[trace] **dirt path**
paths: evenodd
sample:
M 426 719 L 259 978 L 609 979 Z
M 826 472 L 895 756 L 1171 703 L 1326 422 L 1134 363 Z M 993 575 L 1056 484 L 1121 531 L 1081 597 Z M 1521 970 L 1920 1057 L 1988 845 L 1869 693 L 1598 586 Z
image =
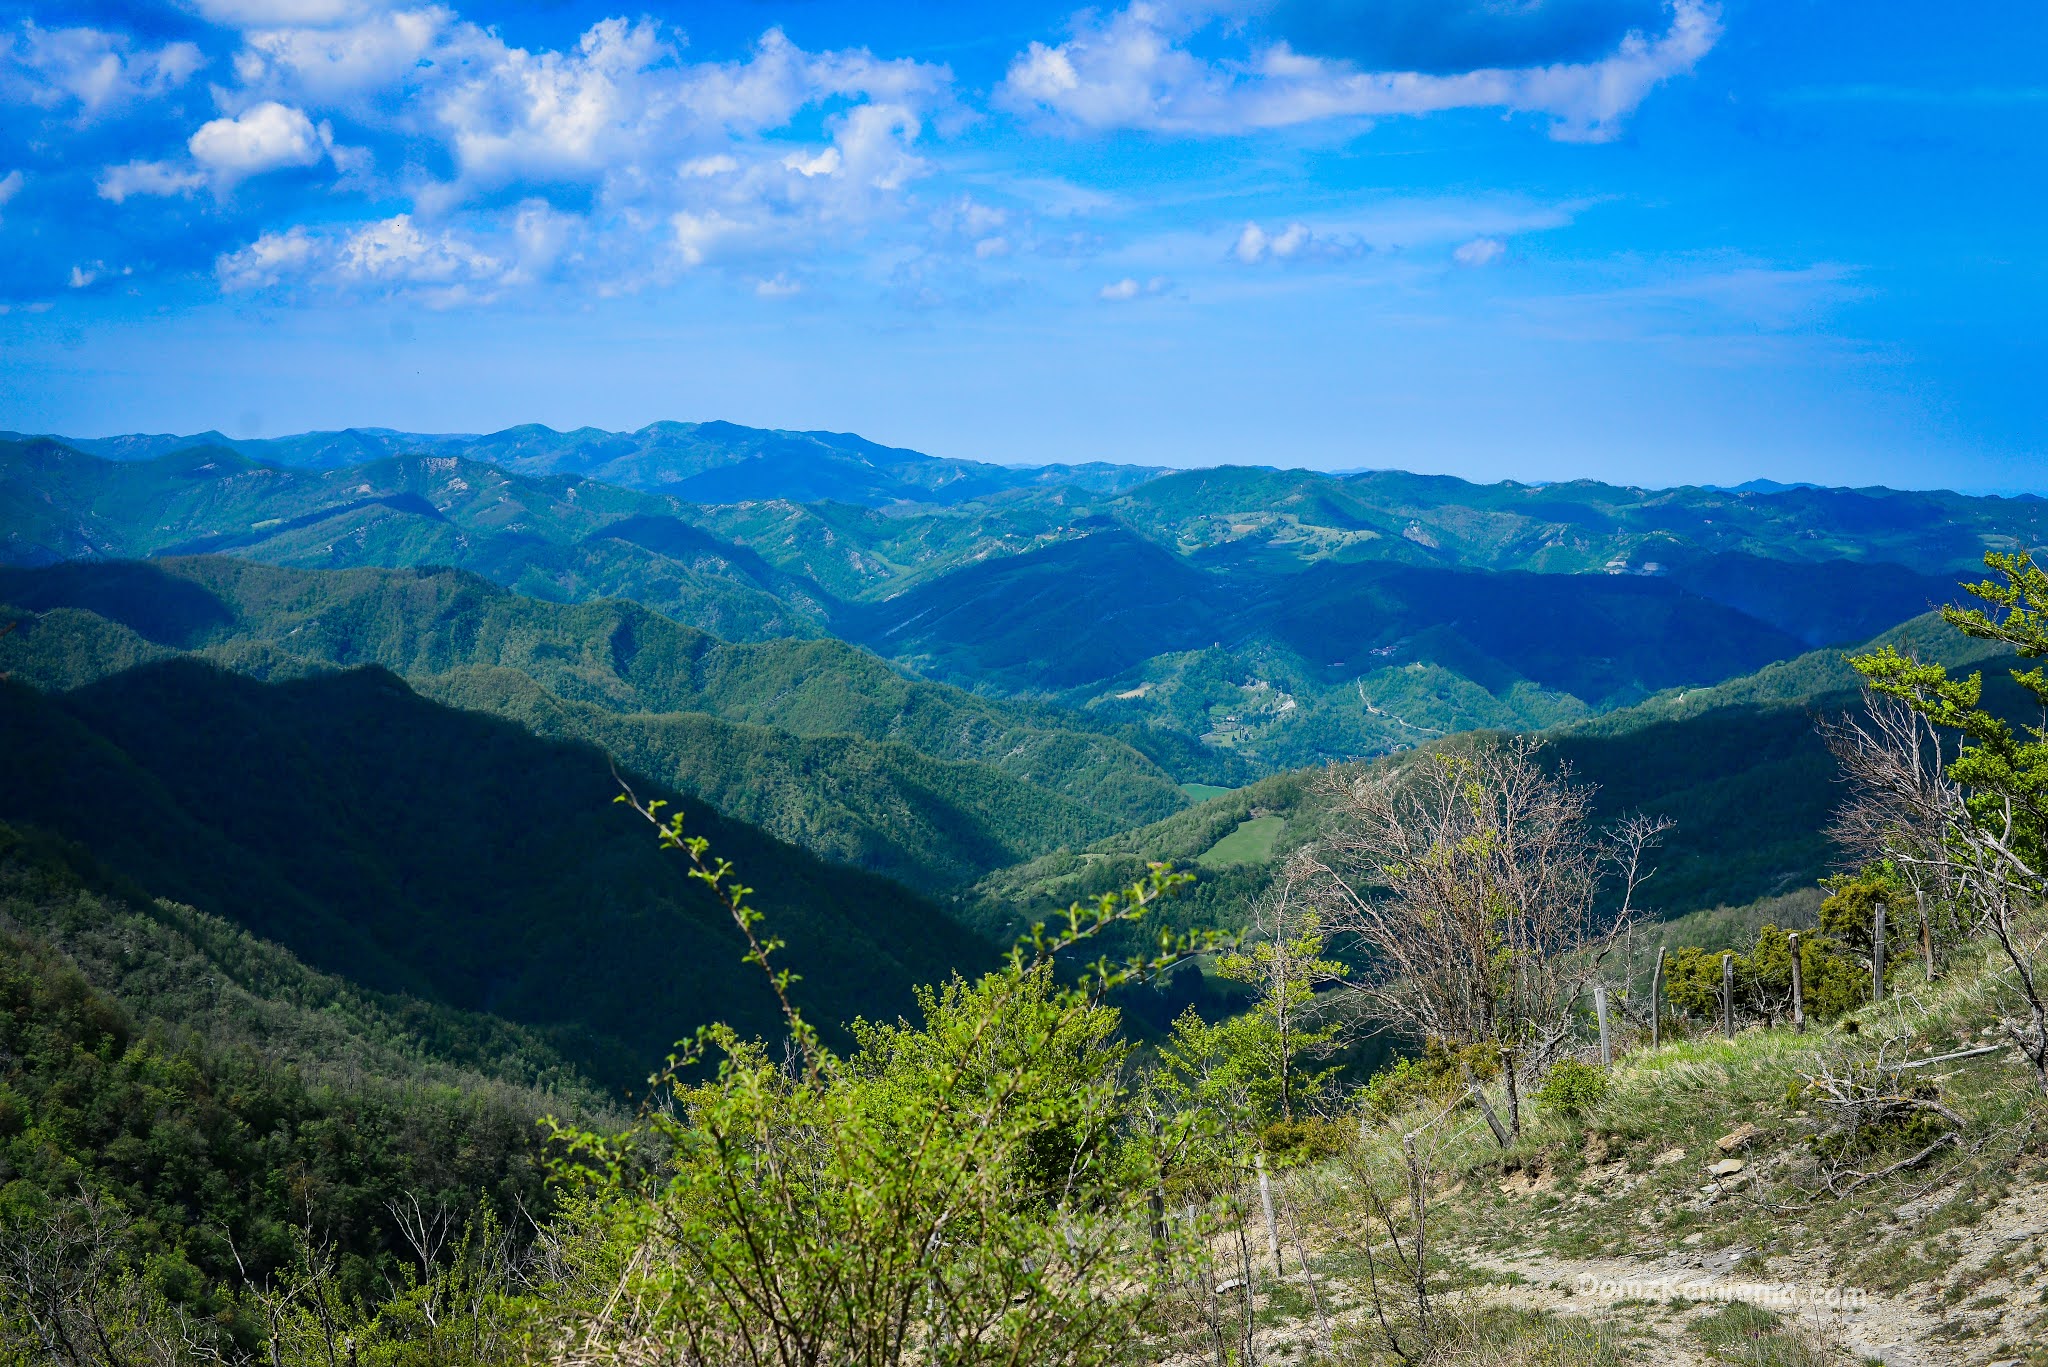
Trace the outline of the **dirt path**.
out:
M 1941 1334 L 1945 1317 L 1898 1298 L 1868 1292 L 1860 1302 L 1829 1306 L 1826 1274 L 1806 1276 L 1787 1259 L 1775 1259 L 1767 1277 L 1735 1272 L 1741 1250 L 1702 1252 L 1684 1250 L 1656 1260 L 1613 1258 L 1574 1260 L 1534 1253 L 1518 1257 L 1475 1255 L 1466 1261 L 1491 1273 L 1516 1279 L 1511 1285 L 1489 1288 L 1483 1294 L 1528 1308 L 1613 1321 L 1655 1333 L 1659 1348 L 1645 1362 L 1688 1367 L 1713 1361 L 1696 1348 L 1688 1327 L 1735 1299 L 1756 1303 L 1848 1350 L 1857 1360 L 1875 1360 L 1889 1367 L 1952 1367 L 1996 1361 L 1989 1353 L 1974 1356 Z

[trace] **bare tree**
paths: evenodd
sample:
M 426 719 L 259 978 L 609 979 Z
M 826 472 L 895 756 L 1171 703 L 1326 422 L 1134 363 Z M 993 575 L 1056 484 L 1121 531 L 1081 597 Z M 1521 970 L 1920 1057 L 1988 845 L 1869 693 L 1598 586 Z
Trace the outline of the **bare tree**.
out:
M 1320 844 L 1297 855 L 1294 871 L 1328 927 L 1351 935 L 1370 956 L 1362 988 L 1371 1013 L 1403 1033 L 1462 1046 L 1485 1044 L 1500 1049 L 1508 1078 L 1512 1128 L 1519 1132 L 1519 1069 L 1542 1067 L 1570 1029 L 1572 1008 L 1633 915 L 1635 894 L 1649 874 L 1644 858 L 1672 823 L 1635 815 L 1603 830 L 1592 819 L 1593 788 L 1573 781 L 1568 767 L 1539 764 L 1540 740 L 1514 737 L 1416 757 L 1402 765 L 1326 775 L 1322 789 L 1335 808 L 1335 822 Z
M 1960 747 L 1927 717 L 1898 698 L 1872 693 L 1863 714 L 1822 719 L 1817 730 L 1841 767 L 1849 790 L 1827 830 L 1833 841 L 1856 861 L 1889 861 L 1931 917 L 1953 912 L 1962 899 L 1957 866 L 1947 846 L 1949 825 L 1962 810 L 1960 789 L 1946 774 Z M 1959 933 L 1967 928 L 1953 920 L 1945 929 Z
M 123 1245 L 129 1231 L 125 1215 L 98 1196 L 82 1188 L 0 1224 L 0 1361 L 48 1363 L 58 1367 L 144 1367 L 219 1357 L 220 1337 L 210 1325 L 196 1325 L 147 1289 L 125 1264 Z

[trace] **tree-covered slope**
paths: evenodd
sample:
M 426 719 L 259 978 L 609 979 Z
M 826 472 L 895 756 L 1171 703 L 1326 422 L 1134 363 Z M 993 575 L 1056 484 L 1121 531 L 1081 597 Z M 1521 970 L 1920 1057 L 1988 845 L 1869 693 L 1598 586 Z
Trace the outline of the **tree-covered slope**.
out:
M 260 645 L 335 665 L 376 663 L 408 676 L 428 676 L 468 667 L 512 667 L 561 697 L 624 712 L 700 712 L 807 736 L 848 736 L 900 743 L 936 759 L 980 761 L 1116 816 L 1148 819 L 1183 805 L 1170 777 L 1124 743 L 1075 727 L 1063 713 L 1007 704 L 911 676 L 873 655 L 832 639 L 732 643 L 621 599 L 566 606 L 506 592 L 472 575 L 448 571 L 311 573 L 286 571 L 221 556 L 129 564 L 76 564 L 26 572 L 0 570 L 0 602 L 38 613 L 77 607 L 129 627 L 159 645 L 183 650 Z
M 503 1017 L 538 1031 L 566 1057 L 613 1085 L 628 1085 L 694 1024 L 725 1018 L 750 1031 L 774 1032 L 773 997 L 736 966 L 736 934 L 706 893 L 653 847 L 643 825 L 610 801 L 616 790 L 608 761 L 591 745 L 546 740 L 511 722 L 445 707 L 418 696 L 393 674 L 374 668 L 269 685 L 183 658 L 141 667 L 60 696 L 0 681 L 0 750 L 9 756 L 9 783 L 0 786 L 0 820 L 33 824 L 84 843 L 121 875 L 280 943 L 313 966 L 377 989 Z M 831 1023 L 902 1007 L 910 986 L 986 960 L 989 947 L 903 886 L 823 861 L 684 797 L 691 826 L 737 863 L 788 941 L 814 1017 Z
M 226 1324 L 246 1348 L 260 1344 L 263 1325 L 219 1291 L 243 1278 L 290 1278 L 304 1248 L 292 1225 L 325 1248 L 348 1295 L 381 1300 L 414 1262 L 392 1206 L 414 1200 L 432 1217 L 463 1221 L 482 1211 L 512 1229 L 555 1208 L 545 1177 L 543 1116 L 584 1117 L 602 1126 L 617 1123 L 625 1108 L 563 1061 L 537 1032 L 491 1017 L 371 989 L 308 967 L 285 949 L 189 906 L 161 901 L 100 865 L 83 847 L 0 822 L 0 1228 L 27 1229 L 98 1211 L 112 1252 L 150 1269 L 153 1286 L 192 1317 Z
M 1636 810 L 1675 821 L 1660 849 L 1646 900 L 1660 915 L 1739 905 L 1810 886 L 1833 866 L 1826 828 L 1840 797 L 1838 771 L 1815 728 L 1818 719 L 1860 706 L 1860 682 L 1841 649 L 1813 651 L 1707 687 L 1672 690 L 1627 708 L 1548 730 L 1545 754 L 1599 789 L 1595 807 L 1609 820 Z M 961 897 L 967 920 L 997 928 L 1123 881 L 1154 859 L 1196 866 L 1189 904 L 1223 914 L 1240 909 L 1271 882 L 1278 857 L 1312 838 L 1326 815 L 1315 794 L 1316 769 L 1283 774 L 1214 799 L 1168 819 L 1105 839 L 1076 852 L 1057 852 L 990 875 Z M 2016 707 L 2023 698 L 2005 672 L 2014 661 L 1993 647 L 1961 637 L 1927 614 L 1875 638 L 1961 670 L 1983 670 L 1988 704 Z M 1268 861 L 1203 867 L 1203 855 L 1262 813 L 1282 818 Z
M 516 668 L 468 668 L 418 679 L 419 690 L 438 701 L 510 719 L 543 736 L 592 742 L 621 764 L 835 863 L 891 877 L 931 893 L 953 888 L 988 870 L 1054 848 L 1084 844 L 1127 823 L 980 763 L 936 760 L 897 742 L 872 742 L 849 736 L 806 737 L 695 713 L 624 713 L 555 696 Z
M 373 663 L 402 674 L 442 701 L 513 717 L 545 734 L 593 740 L 643 771 L 817 853 L 928 887 L 947 886 L 1054 847 L 1085 842 L 1187 805 L 1173 779 L 1126 743 L 1064 726 L 1062 718 L 910 678 L 871 655 L 836 641 L 730 644 L 622 600 L 563 606 L 517 596 L 460 571 L 290 571 L 223 557 L 81 564 L 0 573 L 0 602 L 20 623 L 0 644 L 0 667 L 41 688 L 73 688 L 133 663 L 187 650 L 258 676 Z

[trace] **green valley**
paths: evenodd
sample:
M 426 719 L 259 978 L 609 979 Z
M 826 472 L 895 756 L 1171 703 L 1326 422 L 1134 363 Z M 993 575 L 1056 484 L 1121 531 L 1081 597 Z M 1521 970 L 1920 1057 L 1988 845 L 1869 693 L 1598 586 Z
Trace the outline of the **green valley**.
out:
M 41 694 L 18 682 L 0 682 L 0 748 L 10 759 L 0 818 L 84 844 L 111 869 L 157 895 L 194 906 L 277 943 L 314 968 L 383 991 L 515 1021 L 609 1087 L 628 1087 L 695 1023 L 724 1018 L 763 1030 L 773 1021 L 773 998 L 732 969 L 734 934 L 709 897 L 670 868 L 612 798 L 618 791 L 606 756 L 586 742 L 546 740 L 509 721 L 438 705 L 375 666 L 267 684 L 184 657 L 145 665 L 68 692 Z M 745 867 L 794 940 L 811 999 L 828 1026 L 907 998 L 910 986 L 986 960 L 992 951 L 902 885 L 819 859 L 688 798 L 678 798 L 694 827 Z

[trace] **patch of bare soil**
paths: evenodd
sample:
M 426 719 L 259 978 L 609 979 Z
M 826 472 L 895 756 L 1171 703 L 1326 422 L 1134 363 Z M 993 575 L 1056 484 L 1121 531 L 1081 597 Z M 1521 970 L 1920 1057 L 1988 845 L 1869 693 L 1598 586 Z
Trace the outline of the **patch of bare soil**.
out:
M 1644 1362 L 1688 1365 L 1706 1361 L 1691 1344 L 1687 1326 L 1732 1299 L 1748 1300 L 1812 1327 L 1855 1359 L 1900 1367 L 1953 1367 L 2038 1361 L 2028 1353 L 2048 1350 L 2048 1182 L 2018 1184 L 1997 1204 L 1962 1226 L 1943 1218 L 1957 1192 L 1933 1192 L 1899 1209 L 1893 1230 L 1865 1262 L 1923 1269 L 1905 1288 L 1889 1292 L 1851 1286 L 1821 1252 L 1797 1253 L 1747 1260 L 1744 1247 L 1681 1246 L 1660 1257 L 1560 1258 L 1535 1250 L 1515 1256 L 1470 1251 L 1461 1260 L 1508 1283 L 1482 1292 L 1529 1308 L 1608 1320 L 1653 1332 L 1660 1348 Z M 1932 1238 L 1923 1233 L 1931 1226 L 1946 1231 Z

